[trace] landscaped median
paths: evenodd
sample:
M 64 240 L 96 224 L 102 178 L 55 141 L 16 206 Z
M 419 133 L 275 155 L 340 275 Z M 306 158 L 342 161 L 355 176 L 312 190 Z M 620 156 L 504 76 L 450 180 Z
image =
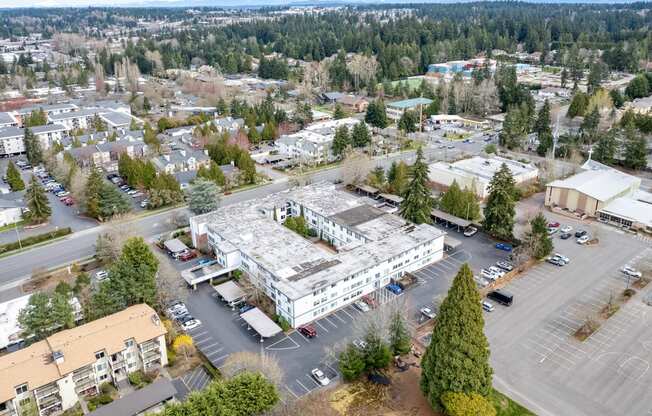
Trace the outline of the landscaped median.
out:
M 18 243 L 18 241 L 0 245 L 0 255 L 19 249 L 24 248 L 45 242 L 59 238 L 68 235 L 72 233 L 71 227 L 66 227 L 53 231 L 40 234 L 22 239 Z

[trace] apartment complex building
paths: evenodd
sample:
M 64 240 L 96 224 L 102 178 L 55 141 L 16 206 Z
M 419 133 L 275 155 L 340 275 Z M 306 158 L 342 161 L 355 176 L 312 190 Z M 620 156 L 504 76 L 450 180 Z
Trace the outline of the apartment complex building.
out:
M 427 224 L 415 225 L 395 215 L 373 206 L 329 183 L 317 183 L 305 187 L 270 195 L 263 199 L 243 202 L 224 207 L 214 212 L 191 218 L 190 225 L 195 246 L 209 247 L 214 253 L 225 274 L 236 269 L 246 271 L 254 283 L 275 302 L 277 314 L 284 317 L 294 327 L 305 324 L 348 304 L 388 284 L 392 278 L 398 278 L 407 272 L 413 271 L 442 258 L 445 233 Z M 302 236 L 282 225 L 289 217 L 302 217 L 313 235 L 320 237 L 312 240 Z
M 16 352 L 0 357 L 0 416 L 19 416 L 21 407 L 33 402 L 40 416 L 74 407 L 81 396 L 98 394 L 100 384 L 107 382 L 116 384 L 127 377 L 129 373 L 139 370 L 148 371 L 167 364 L 167 354 L 165 342 L 166 329 L 153 309 L 145 304 L 130 307 L 122 311 L 75 328 L 59 332 Z

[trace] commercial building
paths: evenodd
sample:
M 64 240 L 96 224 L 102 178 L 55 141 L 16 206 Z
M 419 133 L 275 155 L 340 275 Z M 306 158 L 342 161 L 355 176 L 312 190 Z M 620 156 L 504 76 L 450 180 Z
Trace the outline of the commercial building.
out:
M 391 119 L 396 120 L 400 119 L 404 112 L 410 110 L 419 112 L 425 107 L 432 103 L 431 99 L 421 97 L 417 98 L 403 100 L 394 102 L 387 104 L 386 108 L 387 116 Z
M 80 396 L 96 394 L 103 382 L 117 383 L 127 378 L 128 374 L 138 370 L 147 371 L 167 364 L 167 355 L 165 341 L 166 330 L 155 311 L 147 305 L 142 304 L 130 307 L 122 311 L 75 328 L 56 333 L 21 350 L 0 357 L 0 415 L 15 416 L 20 414 L 20 408 L 28 403 L 34 403 L 40 416 L 71 408 L 79 401 Z
M 585 162 L 583 171 L 566 179 L 553 181 L 546 185 L 545 206 L 560 209 L 574 213 L 595 217 L 597 213 L 618 198 L 632 196 L 638 189 L 641 182 L 640 178 L 635 177 L 590 160 L 590 164 Z
M 441 189 L 446 189 L 455 181 L 462 189 L 467 188 L 474 190 L 479 199 L 483 199 L 487 197 L 489 192 L 489 185 L 493 177 L 503 164 L 507 165 L 517 185 L 532 182 L 536 180 L 539 172 L 536 166 L 500 157 L 485 158 L 477 156 L 467 159 L 463 159 L 453 163 L 441 162 L 437 162 L 429 165 L 429 179 L 437 187 Z
M 338 189 L 331 183 L 319 183 L 270 195 L 262 199 L 246 201 L 221 208 L 213 212 L 191 218 L 190 225 L 194 244 L 198 247 L 208 247 L 215 255 L 224 275 L 238 268 L 247 272 L 253 282 L 274 301 L 277 313 L 295 327 L 312 321 L 387 285 L 392 280 L 442 258 L 445 233 L 427 224 L 414 225 L 395 215 L 365 203 L 353 195 Z M 305 238 L 283 225 L 290 217 L 303 217 L 314 239 Z

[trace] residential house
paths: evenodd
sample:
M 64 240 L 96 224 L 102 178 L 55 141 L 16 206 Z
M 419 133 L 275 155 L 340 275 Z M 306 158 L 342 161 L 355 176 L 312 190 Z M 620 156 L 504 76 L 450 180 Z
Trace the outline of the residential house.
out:
M 53 144 L 61 142 L 66 132 L 65 126 L 58 124 L 48 124 L 41 126 L 35 126 L 30 128 L 32 132 L 36 137 L 39 141 L 41 149 L 45 150 L 51 148 Z
M 45 104 L 40 104 L 22 108 L 13 112 L 14 115 L 20 126 L 22 126 L 24 118 L 31 115 L 34 110 L 40 111 L 44 111 L 47 117 L 48 117 L 65 113 L 75 111 L 79 109 L 75 104 L 70 104 L 67 103 L 63 104 L 53 104 L 49 105 Z
M 168 174 L 173 174 L 178 172 L 191 171 L 196 171 L 202 166 L 210 167 L 210 159 L 206 151 L 184 148 L 179 150 L 171 150 L 170 152 L 154 158 L 152 160 L 157 169 Z
M 25 152 L 24 137 L 24 129 L 17 127 L 12 126 L 8 127 L 0 128 L 0 156 L 4 157 L 23 153 Z
M 350 95 L 344 95 L 337 99 L 336 100 L 337 103 L 342 105 L 346 109 L 358 113 L 365 112 L 370 102 L 364 97 L 348 94 Z
M 75 406 L 81 396 L 97 394 L 102 383 L 108 382 L 116 385 L 127 378 L 129 374 L 139 370 L 146 371 L 167 365 L 167 352 L 165 340 L 166 329 L 155 311 L 146 304 L 132 306 L 122 311 L 71 329 L 61 331 L 18 351 L 0 357 L 0 415 L 17 416 L 26 402 L 34 403 L 39 416 L 44 416 L 59 411 L 64 411 Z

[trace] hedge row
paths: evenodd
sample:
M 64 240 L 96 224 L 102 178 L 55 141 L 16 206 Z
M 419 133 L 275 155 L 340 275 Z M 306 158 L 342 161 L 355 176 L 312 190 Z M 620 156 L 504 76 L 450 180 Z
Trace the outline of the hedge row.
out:
M 0 245 L 0 254 L 16 250 L 22 247 L 26 247 L 57 238 L 68 235 L 72 233 L 71 227 L 65 227 L 67 228 L 62 228 L 55 231 L 40 234 L 22 239 L 21 240 L 20 245 L 18 241 L 10 243 Z

